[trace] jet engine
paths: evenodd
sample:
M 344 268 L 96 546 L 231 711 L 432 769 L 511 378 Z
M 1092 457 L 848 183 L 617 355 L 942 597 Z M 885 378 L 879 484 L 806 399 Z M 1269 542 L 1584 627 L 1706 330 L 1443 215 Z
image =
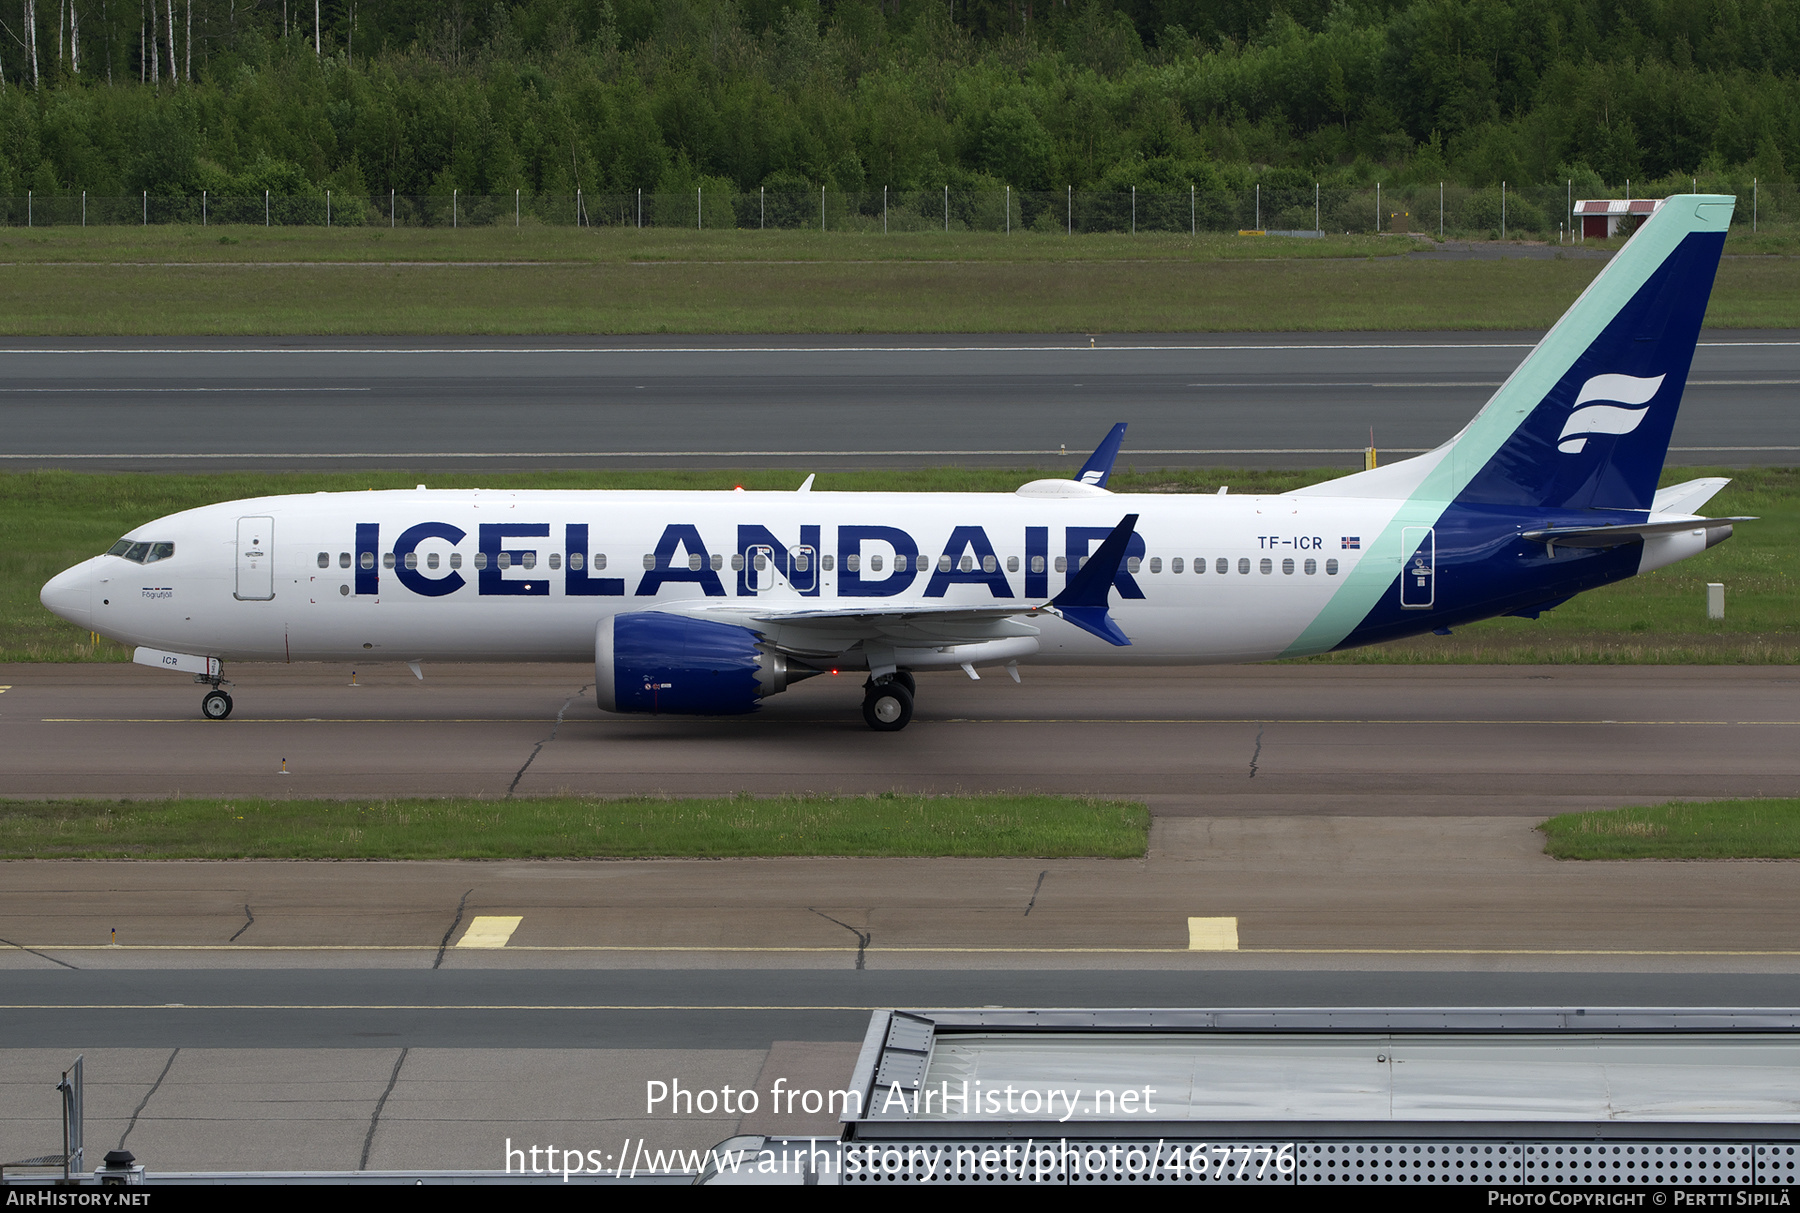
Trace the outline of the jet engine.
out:
M 612 712 L 699 715 L 745 714 L 759 709 L 760 700 L 820 671 L 796 664 L 743 626 L 661 612 L 645 611 L 616 615 L 600 622 L 596 636 L 596 697 L 600 707 Z

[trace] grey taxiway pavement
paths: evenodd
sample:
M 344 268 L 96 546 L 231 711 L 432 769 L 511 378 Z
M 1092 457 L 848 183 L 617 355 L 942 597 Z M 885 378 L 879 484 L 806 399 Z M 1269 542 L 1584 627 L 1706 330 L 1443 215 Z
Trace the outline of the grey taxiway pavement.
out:
M 1800 681 L 1788 667 L 1247 666 L 1131 670 L 1025 668 L 1023 686 L 995 674 L 973 683 L 957 671 L 922 677 L 913 725 L 899 735 L 874 735 L 860 720 L 859 677 L 816 677 L 771 700 L 755 715 L 731 718 L 612 716 L 594 707 L 591 666 L 425 666 L 419 682 L 403 666 L 233 665 L 236 714 L 222 723 L 199 717 L 199 688 L 159 670 L 119 665 L 23 665 L 0 668 L 0 785 L 13 795 L 357 795 L 658 794 L 1022 790 L 1144 797 L 1163 815 L 1518 815 L 1680 796 L 1793 795 L 1800 791 Z
M 1525 355 L 1539 333 L 1203 334 L 1198 335 L 481 339 L 245 339 L 8 341 L 0 344 L 0 469 L 43 466 L 143 469 L 393 467 L 472 473 L 542 467 L 771 466 L 827 469 L 967 465 L 1073 467 L 1115 420 L 1132 424 L 1121 462 L 1141 466 L 1326 466 L 1356 463 L 1371 434 L 1391 456 L 1434 446 L 1458 431 Z M 1704 333 L 1674 439 L 1674 464 L 1791 463 L 1800 453 L 1800 331 L 1717 331 Z
M 415 863 L 0 862 L 0 1127 L 16 1157 L 56 1148 L 55 1075 L 86 1052 L 90 1143 L 123 1144 L 158 1169 L 503 1167 L 505 1142 L 702 1149 L 738 1131 L 833 1132 L 831 1117 L 679 1116 L 646 1106 L 647 1083 L 679 1079 L 690 1088 L 844 1085 L 871 1007 L 946 1005 L 1800 1005 L 1799 891 L 1789 863 L 1574 864 L 1545 857 L 1535 824 L 1544 813 L 1684 795 L 1793 795 L 1800 786 L 1800 683 L 1784 668 L 1265 667 L 1147 671 L 1025 670 L 1026 681 L 925 678 L 913 727 L 874 735 L 856 718 L 856 687 L 814 679 L 741 721 L 612 718 L 593 708 L 585 667 L 364 669 L 240 666 L 232 719 L 198 720 L 195 687 L 141 667 L 0 667 L 0 784 L 10 795 L 395 795 L 1016 788 L 1142 796 L 1154 811 L 1149 849 L 1141 859 L 594 861 Z M 508 922 L 502 946 L 477 946 L 476 920 Z

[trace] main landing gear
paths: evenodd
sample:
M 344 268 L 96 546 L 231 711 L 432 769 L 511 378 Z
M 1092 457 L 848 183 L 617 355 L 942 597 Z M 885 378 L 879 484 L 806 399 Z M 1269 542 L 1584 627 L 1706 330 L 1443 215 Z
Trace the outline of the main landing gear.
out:
M 220 675 L 196 675 L 195 682 L 210 685 L 212 689 L 203 696 L 201 708 L 203 717 L 210 720 L 224 720 L 231 714 L 233 707 L 232 697 L 222 689 L 222 685 L 227 685 Z
M 892 676 L 865 684 L 865 696 L 862 710 L 866 722 L 873 730 L 892 732 L 905 728 L 912 718 L 916 685 L 912 675 L 906 671 L 897 671 Z

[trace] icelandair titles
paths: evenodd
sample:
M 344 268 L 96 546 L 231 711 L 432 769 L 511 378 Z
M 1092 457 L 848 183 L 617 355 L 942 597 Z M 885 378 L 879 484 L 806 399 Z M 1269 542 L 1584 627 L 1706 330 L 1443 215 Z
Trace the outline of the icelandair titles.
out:
M 994 598 L 1017 598 L 1012 578 L 1021 578 L 1022 599 L 1049 595 L 1049 527 L 1024 527 L 1024 564 L 1008 569 L 982 526 L 957 526 L 936 553 L 921 554 L 918 540 L 898 526 L 837 526 L 837 561 L 826 558 L 839 598 L 894 598 L 925 578 L 924 598 L 942 598 L 953 585 L 985 585 Z M 670 583 L 696 585 L 707 598 L 728 598 L 723 574 L 734 577 L 736 597 L 752 598 L 768 587 L 769 568 L 806 599 L 819 597 L 819 526 L 800 526 L 797 545 L 780 540 L 766 527 L 740 524 L 728 571 L 692 523 L 670 522 L 629 594 L 649 599 Z M 439 570 L 435 557 L 421 563 L 417 549 L 430 539 L 461 548 L 469 532 L 446 522 L 423 522 L 403 529 L 388 552 L 382 550 L 382 523 L 357 522 L 355 559 L 356 594 L 381 594 L 383 571 L 422 598 L 443 598 L 469 584 L 458 559 Z M 545 522 L 483 522 L 477 529 L 472 573 L 477 595 L 549 598 L 552 578 L 524 576 L 538 567 L 539 540 L 549 540 L 552 525 Z M 626 577 L 609 578 L 590 565 L 589 525 L 573 521 L 563 528 L 563 549 L 549 560 L 549 571 L 560 572 L 565 596 L 572 598 L 626 598 Z M 1070 576 L 1111 531 L 1108 527 L 1065 527 L 1057 571 Z M 1116 582 L 1121 598 L 1144 598 L 1138 583 L 1122 566 Z M 1144 536 L 1132 534 L 1126 560 L 1145 554 Z M 877 545 L 879 553 L 864 563 L 863 545 Z M 1318 539 L 1295 544 L 1318 545 Z
M 943 597 L 952 585 L 985 585 L 995 599 L 1048 597 L 1051 570 L 1050 527 L 1024 527 L 1024 566 L 1010 573 L 982 526 L 956 525 L 940 550 L 922 555 L 918 541 L 902 528 L 882 525 L 838 526 L 834 581 L 838 598 L 882 598 L 903 594 L 925 576 L 924 598 Z M 779 539 L 764 525 L 739 524 L 729 563 L 714 556 L 694 524 L 667 524 L 630 595 L 653 597 L 667 584 L 694 584 L 708 597 L 729 597 L 723 575 L 735 578 L 735 595 L 753 597 L 767 587 L 768 566 L 802 596 L 820 596 L 820 526 L 802 525 L 794 545 Z M 379 523 L 358 523 L 355 529 L 354 581 L 356 595 L 379 595 L 382 575 L 389 572 L 407 591 L 427 597 L 449 596 L 469 585 L 458 560 L 443 568 L 417 558 L 420 545 L 434 538 L 457 548 L 470 536 L 464 529 L 445 522 L 423 522 L 403 529 L 385 553 Z M 551 578 L 533 575 L 541 545 L 528 541 L 550 539 L 550 523 L 481 523 L 477 529 L 473 577 L 479 596 L 550 596 Z M 627 577 L 604 575 L 590 565 L 590 525 L 572 522 L 564 527 L 564 544 L 549 566 L 561 576 L 564 596 L 627 596 Z M 1111 528 L 1066 526 L 1059 570 L 1070 577 Z M 1122 598 L 1141 599 L 1146 595 L 1123 565 L 1115 581 Z M 1141 535 L 1131 535 L 1127 558 L 1142 557 L 1147 548 Z M 878 545 L 881 554 L 863 562 L 864 545 Z M 1022 595 L 1014 593 L 1014 576 L 1021 580 Z

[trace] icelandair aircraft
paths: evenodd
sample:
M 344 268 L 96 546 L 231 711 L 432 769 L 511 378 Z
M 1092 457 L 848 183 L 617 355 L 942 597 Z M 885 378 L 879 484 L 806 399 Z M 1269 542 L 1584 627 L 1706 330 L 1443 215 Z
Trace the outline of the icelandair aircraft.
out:
M 1723 478 L 1656 489 L 1734 204 L 1733 197 L 1690 195 L 1668 198 L 1460 433 L 1425 455 L 1278 496 L 1123 496 L 1104 488 L 1125 427 L 1118 425 L 1075 480 L 1034 480 L 1010 495 L 808 492 L 713 492 L 420 490 L 265 497 L 188 510 L 136 528 L 108 551 L 52 578 L 40 598 L 57 615 L 131 646 L 137 662 L 190 674 L 207 685 L 202 714 L 223 720 L 233 708 L 223 675 L 225 661 L 406 661 L 419 676 L 422 661 L 595 661 L 598 705 L 614 713 L 743 714 L 798 681 L 826 671 L 867 670 L 863 717 L 874 730 L 901 730 L 912 717 L 916 670 L 1003 667 L 1018 681 L 1020 664 L 1180 664 L 1248 662 L 1352 648 L 1502 615 L 1534 617 L 1579 593 L 1674 563 L 1729 537 L 1738 519 L 1699 516 Z

